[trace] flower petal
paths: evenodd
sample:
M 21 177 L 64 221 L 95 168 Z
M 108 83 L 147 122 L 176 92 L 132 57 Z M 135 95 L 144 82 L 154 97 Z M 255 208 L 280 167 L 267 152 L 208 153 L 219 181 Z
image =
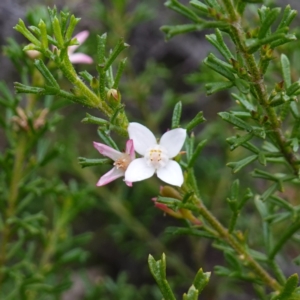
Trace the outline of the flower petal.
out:
M 174 157 L 178 154 L 182 147 L 185 141 L 186 137 L 186 130 L 181 128 L 177 128 L 166 132 L 161 138 L 159 144 L 165 148 L 168 152 L 169 159 Z
M 79 44 L 80 45 L 76 45 L 70 46 L 68 48 L 68 54 L 70 55 L 74 52 L 75 52 L 78 47 L 87 39 L 89 35 L 89 31 L 87 30 L 83 30 L 85 31 L 82 31 L 75 35 L 73 38 L 76 38 Z
M 80 44 L 84 43 L 86 39 L 87 39 L 89 35 L 89 31 L 88 30 L 84 30 L 80 32 L 73 37 L 76 38 L 78 40 L 79 44 Z
M 93 59 L 89 56 L 85 54 L 81 53 L 71 53 L 70 55 L 69 53 L 69 58 L 71 62 L 71 63 L 75 64 L 79 63 L 78 64 L 82 63 L 83 64 L 91 64 L 93 63 Z
M 110 158 L 115 161 L 121 157 L 122 153 L 104 144 L 99 143 L 95 142 L 93 142 L 94 147 L 103 155 Z
M 126 181 L 124 179 L 124 181 L 128 187 L 132 187 L 132 182 Z
M 169 160 L 169 161 L 166 166 L 157 170 L 157 174 L 158 178 L 159 178 L 165 182 L 172 185 L 178 186 L 180 187 L 183 183 L 184 179 L 183 178 L 183 174 L 180 166 L 177 162 L 173 160 Z
M 134 160 L 135 158 L 135 154 L 133 140 L 131 139 L 127 141 L 126 144 L 126 148 L 125 153 L 129 154 L 131 160 Z
M 134 122 L 133 122 L 129 124 L 128 128 L 129 138 L 133 140 L 134 144 L 135 151 L 141 155 L 145 155 L 146 150 L 151 147 L 157 144 L 156 139 L 152 132 L 146 127 L 138 123 Z
M 105 185 L 118 178 L 124 176 L 124 171 L 120 169 L 115 168 L 112 169 L 101 177 L 97 183 L 96 185 L 98 186 L 102 186 Z
M 147 165 L 145 159 L 143 158 L 139 158 L 132 161 L 125 172 L 125 181 L 134 182 L 143 180 L 148 178 L 152 176 L 155 172 L 155 168 Z

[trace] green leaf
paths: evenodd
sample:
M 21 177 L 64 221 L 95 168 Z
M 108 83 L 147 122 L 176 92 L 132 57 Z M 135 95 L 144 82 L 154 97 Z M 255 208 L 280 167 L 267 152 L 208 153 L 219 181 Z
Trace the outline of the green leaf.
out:
M 290 87 L 291 83 L 291 75 L 290 64 L 289 60 L 285 54 L 281 54 L 281 69 L 286 89 Z M 300 86 L 299 87 L 300 89 Z
M 97 36 L 97 56 L 96 54 L 97 60 L 97 64 L 104 64 L 105 62 L 105 49 L 107 37 L 107 35 L 105 32 L 103 35 L 99 36 Z
M 148 259 L 148 263 L 151 273 L 153 276 L 165 300 L 176 300 L 176 299 L 167 281 L 166 276 L 166 257 L 164 253 L 163 252 L 161 260 L 155 261 L 155 260 L 152 255 L 149 255 Z
M 195 287 L 193 284 L 189 289 L 187 295 L 185 292 L 183 295 L 183 300 L 198 300 L 199 292 Z
M 105 144 L 119 151 L 119 150 L 116 144 L 110 136 L 106 131 L 105 129 L 99 128 L 99 130 L 97 132 L 98 134 Z
M 207 120 L 203 117 L 203 112 L 201 111 L 199 112 L 198 112 L 196 116 L 186 125 L 185 129 L 189 132 L 192 130 L 198 125 L 202 123 Z
M 65 39 L 68 40 L 66 41 L 71 40 L 74 30 L 76 26 L 80 20 L 80 18 L 77 18 L 73 15 L 72 14 L 69 20 L 69 24 L 65 34 Z
M 248 102 L 250 101 L 245 98 L 245 95 L 239 95 L 232 93 L 233 98 L 237 100 L 237 103 L 242 105 L 244 108 L 250 112 L 252 112 L 256 110 L 252 103 Z
M 248 141 L 252 139 L 253 135 L 254 135 L 253 132 L 250 132 L 243 136 L 239 137 L 240 136 L 235 137 L 231 137 L 226 139 L 226 140 L 230 145 L 230 150 L 232 151 L 241 145 L 242 145 Z
M 104 67 L 104 71 L 107 71 L 112 64 L 121 52 L 125 49 L 129 47 L 129 46 L 126 42 L 125 44 L 123 38 L 121 38 L 116 45 L 106 61 Z
M 205 0 L 206 3 L 212 8 L 217 11 L 221 11 L 220 12 L 224 13 L 224 9 L 223 8 L 220 4 L 219 1 L 215 0 Z
M 64 39 L 63 37 L 61 28 L 60 23 L 57 17 L 55 16 L 53 19 L 52 24 L 53 32 L 55 37 L 58 44 L 58 48 L 60 49 L 64 49 Z
M 216 29 L 216 34 L 212 34 L 208 35 L 205 36 L 208 41 L 214 46 L 218 49 L 225 59 L 230 63 L 231 63 L 231 60 L 235 58 L 234 57 L 225 43 L 221 32 L 219 29 Z
M 265 152 L 260 151 L 262 152 L 259 152 L 258 159 L 259 163 L 263 165 L 264 166 L 266 166 L 267 162 L 266 157 L 264 153 Z
M 233 73 L 234 71 L 234 70 L 231 64 L 229 64 L 217 58 L 214 54 L 210 53 L 207 58 L 203 61 L 205 65 L 206 65 L 218 73 L 225 77 L 231 81 L 235 82 L 235 77 Z
M 95 117 L 87 113 L 86 112 L 86 117 L 80 121 L 83 123 L 87 123 L 96 124 L 101 126 L 109 124 L 108 123 L 108 121 L 101 118 Z
M 171 26 L 167 25 L 160 27 L 160 30 L 165 33 L 166 37 L 167 41 L 168 40 L 177 35 L 195 31 L 200 31 L 204 29 L 204 26 L 200 24 L 186 24 L 182 25 L 175 25 Z
M 264 201 L 265 201 L 276 192 L 279 188 L 279 184 L 277 183 L 273 183 L 261 196 L 261 200 Z
M 40 31 L 41 44 L 43 49 L 47 49 L 48 47 L 48 43 L 47 30 L 46 25 L 43 20 L 40 20 L 39 24 L 38 24 Z
M 180 101 L 178 102 L 177 102 L 175 106 L 173 111 L 172 122 L 172 129 L 177 128 L 179 127 L 180 121 L 182 110 L 182 102 Z
M 267 252 L 269 253 L 269 252 L 272 247 L 272 235 L 269 224 L 265 221 L 265 218 L 268 217 L 269 213 L 269 210 L 267 204 L 260 199 L 259 197 L 255 197 L 254 199 L 254 203 L 263 221 L 262 224 L 262 234 Z
M 205 145 L 206 145 L 207 141 L 208 140 L 204 140 L 200 142 L 197 146 L 194 152 L 190 158 L 188 164 L 188 168 L 189 168 L 193 166 L 194 166 L 195 162 Z
M 273 49 L 281 45 L 297 40 L 297 37 L 293 34 L 286 34 L 285 37 L 282 38 L 272 42 L 271 41 L 270 48 Z
M 179 203 L 180 204 L 181 202 L 182 201 L 175 198 L 170 197 L 166 197 L 158 196 L 157 202 L 165 204 L 172 207 L 172 208 L 177 209 Z
M 240 78 L 236 78 L 234 82 L 235 85 L 241 93 L 246 94 L 248 94 L 250 91 L 250 84 L 245 80 Z
M 237 117 L 235 117 L 232 113 L 228 112 L 221 112 L 217 114 L 224 120 L 232 124 L 240 129 L 246 130 L 248 132 L 252 132 L 253 130 L 253 128 L 247 123 L 241 119 Z
M 199 22 L 199 18 L 195 12 L 179 2 L 180 1 L 174 0 L 169 0 L 164 3 L 164 5 L 167 7 L 175 11 L 180 14 L 197 23 Z
M 232 269 L 236 271 L 241 272 L 241 266 L 240 262 L 237 258 L 238 256 L 234 253 L 229 252 L 225 252 L 224 255 L 227 262 Z
M 37 60 L 34 61 L 34 64 L 36 67 L 38 69 L 45 79 L 47 84 L 48 84 L 55 89 L 56 89 L 59 91 L 60 88 L 59 85 L 56 80 L 53 76 L 52 74 L 46 66 L 42 60 L 37 59 Z
M 234 83 L 230 81 L 224 82 L 214 82 L 205 84 L 205 87 L 207 95 L 211 95 L 217 92 L 227 89 L 232 88 L 230 87 L 234 86 Z
M 266 36 L 267 33 L 271 26 L 277 18 L 281 11 L 281 8 L 277 7 L 278 8 L 274 8 L 267 12 L 266 18 L 263 21 L 260 27 L 259 33 L 258 34 L 258 38 L 260 39 Z M 261 11 L 266 8 L 264 6 L 258 11 Z
M 200 268 L 195 277 L 193 284 L 195 287 L 199 292 L 199 294 L 201 293 L 204 288 L 208 283 L 211 275 L 211 272 L 208 272 L 204 273 L 202 269 L 203 268 Z
M 14 82 L 14 88 L 16 93 L 25 93 L 32 94 L 45 95 L 45 90 L 44 88 L 34 87 L 28 86 L 18 82 Z
M 257 159 L 258 156 L 256 155 L 252 155 L 250 156 L 245 158 L 239 161 L 235 162 L 231 162 L 227 163 L 227 166 L 231 168 L 233 173 L 236 173 L 241 170 L 241 169 Z
M 24 35 L 25 39 L 26 38 L 37 47 L 41 47 L 41 42 L 27 29 L 23 20 L 19 19 L 19 20 L 18 24 L 14 27 L 13 28 L 17 31 Z
M 122 75 L 125 68 L 125 63 L 126 65 L 127 58 L 125 58 L 121 60 L 118 66 L 117 72 L 115 78 L 114 77 L 114 82 L 112 87 L 113 89 L 117 89 L 119 85 L 119 81 L 120 81 Z
M 111 164 L 112 162 L 112 160 L 110 159 L 90 159 L 83 157 L 78 157 L 79 164 L 80 164 L 82 168 L 88 167 L 90 166 L 94 166 L 107 164 Z
M 90 73 L 85 70 L 86 71 L 83 71 L 79 72 L 80 76 L 85 80 L 91 83 L 94 77 Z
M 271 196 L 270 202 L 272 202 L 281 207 L 286 209 L 290 211 L 294 211 L 294 207 L 289 203 L 285 200 L 277 196 L 273 196 L 275 195 Z
M 197 0 L 192 0 L 191 2 L 190 0 L 190 5 L 197 9 L 198 12 L 199 10 L 199 12 L 204 14 L 205 15 L 209 14 L 209 10 L 208 6 L 201 2 Z
M 194 145 L 195 137 L 193 132 L 190 134 L 190 138 L 188 135 L 185 142 L 186 154 L 186 156 L 188 161 L 190 160 L 194 152 Z
M 288 96 L 298 95 L 300 92 L 300 81 L 297 81 L 292 84 L 291 83 L 291 79 L 288 80 L 290 80 L 289 82 L 289 86 L 287 88 L 286 92 Z
M 207 238 L 211 239 L 215 239 L 215 237 L 214 235 L 203 230 L 193 228 L 189 228 L 175 227 L 170 226 L 169 228 L 168 226 L 164 233 L 168 234 L 177 235 L 190 235 L 194 236 Z
M 288 28 L 292 21 L 296 16 L 297 15 L 297 11 L 296 10 L 292 10 L 290 5 L 287 5 L 285 9 L 284 10 L 283 16 L 279 25 L 277 29 L 277 31 L 284 28 Z
M 73 249 L 62 255 L 63 256 L 58 259 L 58 264 L 65 264 L 75 262 L 81 263 L 85 262 L 88 256 L 88 252 L 85 251 L 80 248 L 75 248 Z
M 234 213 L 237 209 L 237 203 L 239 195 L 239 190 L 240 186 L 239 181 L 237 178 L 236 180 L 234 180 L 231 186 L 230 191 L 230 198 L 227 199 L 228 203 L 229 201 L 230 207 Z
M 248 3 L 263 3 L 263 0 L 242 0 L 243 2 Z
M 248 48 L 247 50 L 249 53 L 253 53 L 257 51 L 261 46 L 268 44 L 285 43 L 287 39 L 289 41 L 291 37 L 291 35 L 289 35 L 282 33 L 275 33 L 260 39 L 256 38 L 254 39 L 250 39 L 246 40 L 246 44 Z M 270 47 L 273 48 L 275 47 Z
M 298 138 L 293 138 L 291 142 L 291 147 L 292 145 L 293 152 L 297 152 L 299 148 L 299 142 Z
M 282 290 L 279 295 L 272 299 L 273 300 L 287 300 L 300 299 L 298 298 L 293 298 L 293 294 L 298 285 L 299 279 L 298 274 L 295 273 L 288 278 Z
M 249 199 L 253 198 L 254 194 L 252 192 L 250 188 L 247 188 L 246 192 L 243 197 L 240 201 L 238 205 L 238 210 L 242 209 L 242 208 L 246 203 Z

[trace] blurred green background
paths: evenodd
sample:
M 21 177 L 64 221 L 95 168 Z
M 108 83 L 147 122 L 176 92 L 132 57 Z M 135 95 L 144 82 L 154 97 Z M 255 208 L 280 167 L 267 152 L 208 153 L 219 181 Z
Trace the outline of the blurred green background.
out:
M 222 253 L 212 247 L 209 240 L 197 237 L 171 235 L 166 229 L 170 226 L 185 226 L 182 221 L 173 219 L 155 208 L 151 199 L 158 194 L 161 182 L 154 177 L 144 182 L 135 183 L 133 188 L 128 188 L 120 179 L 104 187 L 95 187 L 96 182 L 110 167 L 102 166 L 82 169 L 78 163 L 77 157 L 100 158 L 99 154 L 92 146 L 93 141 L 100 142 L 95 125 L 80 123 L 86 112 L 96 115 L 101 115 L 82 106 L 70 104 L 61 108 L 59 113 L 62 117 L 55 130 L 48 133 L 49 144 L 57 149 L 59 156 L 41 171 L 42 177 L 58 180 L 66 184 L 74 194 L 72 205 L 79 205 L 72 226 L 73 235 L 91 232 L 91 240 L 85 245 L 86 255 L 80 262 L 69 264 L 68 269 L 73 284 L 70 290 L 64 293 L 62 300 L 97 299 L 162 299 L 146 264 L 149 253 L 158 259 L 164 251 L 167 255 L 168 277 L 178 296 L 186 291 L 199 267 L 211 272 L 216 264 L 224 265 Z M 62 1 L 28 1 L 2 0 L 0 4 L 1 35 L 0 40 L 1 46 L 7 45 L 7 37 L 13 37 L 21 43 L 26 43 L 19 34 L 11 29 L 20 17 L 34 24 L 47 13 L 46 7 L 55 5 L 60 9 L 67 8 L 81 19 L 76 31 L 89 30 L 91 35 L 78 51 L 94 56 L 96 35 L 108 32 L 108 46 L 112 48 L 120 36 L 131 46 L 121 55 L 129 57 L 120 87 L 121 96 L 131 120 L 143 123 L 159 136 L 171 126 L 171 118 L 174 105 L 180 100 L 183 104 L 183 123 L 187 122 L 199 111 L 203 111 L 207 122 L 195 131 L 198 140 L 208 138 L 209 142 L 197 164 L 196 173 L 203 200 L 220 220 L 226 222 L 228 215 L 224 208 L 231 182 L 236 178 L 225 165 L 233 156 L 240 157 L 242 149 L 231 154 L 225 140 L 232 130 L 217 118 L 217 113 L 235 104 L 226 91 L 207 97 L 202 84 L 213 73 L 200 65 L 209 51 L 213 51 L 205 39 L 206 31 L 178 36 L 167 42 L 159 29 L 162 25 L 180 23 L 181 17 L 164 7 L 163 2 L 158 0 L 146 1 L 119 0 L 105 1 L 90 0 Z M 254 298 L 248 284 L 235 282 L 229 278 L 220 278 L 213 273 L 210 282 L 200 299 L 245 300 Z M 253 247 L 260 242 L 257 233 L 260 229 L 260 222 L 250 205 L 246 217 L 239 220 L 241 229 L 250 228 L 249 238 Z M 1 71 L 0 76 L 11 88 L 13 82 L 20 80 L 18 72 L 6 56 L 2 55 L 0 59 Z M 254 186 L 258 189 L 263 188 L 246 173 L 240 177 L 243 187 Z M 281 261 L 282 268 L 290 273 L 300 271 L 286 261 Z M 93 65 L 77 65 L 77 70 L 87 70 L 92 74 L 96 74 Z M 6 139 L 0 131 L 0 151 L 6 148 Z M 32 210 L 38 210 L 43 200 L 40 196 L 33 204 Z M 292 247 L 286 250 L 291 257 L 297 255 L 297 250 Z M 294 9 L 300 8 L 299 1 L 295 0 L 289 2 Z M 249 10 L 249 23 L 256 21 Z M 267 1 L 277 4 L 285 5 L 284 1 Z M 125 140 L 118 139 L 121 148 Z M 299 25 L 299 16 L 294 24 Z

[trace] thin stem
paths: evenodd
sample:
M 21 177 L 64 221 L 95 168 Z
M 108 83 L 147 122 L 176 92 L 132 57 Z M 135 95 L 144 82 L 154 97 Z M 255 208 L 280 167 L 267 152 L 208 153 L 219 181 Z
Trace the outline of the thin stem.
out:
M 88 88 L 85 84 L 79 77 L 73 67 L 68 57 L 65 57 L 63 61 L 59 65 L 61 70 L 66 78 L 75 86 L 79 89 L 82 95 L 87 99 L 89 99 L 89 104 L 93 107 L 97 108 L 110 118 L 114 112 L 110 106 L 103 100 L 105 99 L 100 99 L 93 91 Z M 117 124 L 126 130 L 128 126 L 128 120 L 125 114 L 123 113 L 118 115 L 117 120 L 118 120 Z
M 256 92 L 259 104 L 264 108 L 274 133 L 275 138 L 278 146 L 283 155 L 292 168 L 295 174 L 298 175 L 299 171 L 299 166 L 297 163 L 297 158 L 294 153 L 291 147 L 288 143 L 281 129 L 281 124 L 277 116 L 274 108 L 269 105 L 268 100 L 268 96 L 265 84 L 263 79 L 263 75 L 260 70 L 255 60 L 254 55 L 248 52 L 247 48 L 244 43 L 245 38 L 245 34 L 243 31 L 241 21 L 232 4 L 231 0 L 222 0 L 228 13 L 231 17 L 231 35 L 236 45 L 238 53 L 241 53 L 246 63 L 251 80 L 252 83 Z
M 6 248 L 10 238 L 11 234 L 11 228 L 9 224 L 8 226 L 7 220 L 15 214 L 16 205 L 19 193 L 19 182 L 21 181 L 23 174 L 23 167 L 25 151 L 26 147 L 27 139 L 26 135 L 22 133 L 20 137 L 19 141 L 16 147 L 15 158 L 14 164 L 12 172 L 12 177 L 10 183 L 9 191 L 9 195 L 7 201 L 7 208 L 5 214 L 5 221 L 3 231 L 3 236 L 0 249 L 0 267 L 4 267 L 6 260 Z M 0 273 L 0 285 L 4 276 Z
M 211 213 L 201 202 L 200 199 L 194 196 L 194 203 L 198 203 L 197 212 L 201 214 L 204 219 L 219 233 L 219 237 L 221 238 L 235 250 L 239 256 L 240 260 L 246 263 L 248 267 L 252 269 L 264 283 L 276 291 L 281 291 L 281 285 L 258 263 L 253 258 L 247 251 L 228 231 Z M 183 207 L 195 211 L 195 206 L 187 204 Z

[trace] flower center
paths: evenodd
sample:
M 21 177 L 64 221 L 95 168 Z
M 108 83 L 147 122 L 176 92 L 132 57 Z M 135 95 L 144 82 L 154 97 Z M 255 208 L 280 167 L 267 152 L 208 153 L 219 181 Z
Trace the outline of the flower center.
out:
M 120 169 L 124 171 L 126 170 L 131 161 L 130 155 L 126 153 L 124 153 L 114 162 L 114 166 L 118 169 Z
M 152 166 L 156 169 L 166 166 L 166 165 L 169 160 L 168 154 L 167 150 L 163 147 L 159 145 L 155 145 L 147 150 L 145 156 L 146 162 L 148 166 Z

